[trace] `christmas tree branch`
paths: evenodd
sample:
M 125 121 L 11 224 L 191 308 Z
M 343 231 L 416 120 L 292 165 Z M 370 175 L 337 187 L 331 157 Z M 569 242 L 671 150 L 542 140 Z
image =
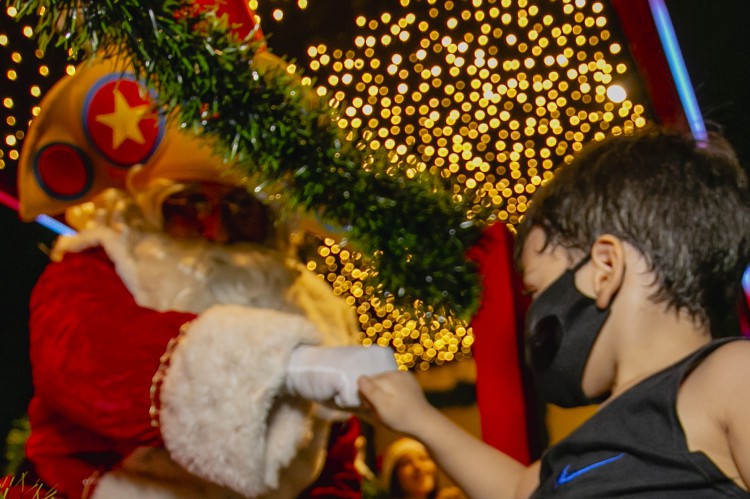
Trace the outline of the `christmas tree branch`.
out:
M 426 173 L 407 178 L 400 160 L 382 149 L 373 150 L 366 139 L 366 133 L 339 127 L 342 106 L 311 96 L 311 89 L 300 84 L 299 77 L 282 70 L 266 70 L 250 65 L 259 47 L 257 42 L 238 41 L 226 24 L 211 13 L 198 13 L 185 1 L 88 0 L 12 0 L 20 18 L 33 14 L 40 14 L 35 36 L 43 49 L 49 44 L 66 47 L 72 57 L 84 50 L 124 58 L 157 92 L 159 105 L 186 129 L 201 134 L 217 146 L 225 158 L 260 181 L 283 185 L 283 200 L 291 207 L 314 213 L 325 222 L 339 226 L 375 271 L 377 293 L 395 300 L 398 306 L 412 307 L 417 299 L 441 313 L 450 312 L 468 318 L 477 307 L 480 285 L 475 266 L 465 258 L 465 251 L 478 240 L 480 228 L 466 218 L 467 207 L 453 201 L 449 193 Z

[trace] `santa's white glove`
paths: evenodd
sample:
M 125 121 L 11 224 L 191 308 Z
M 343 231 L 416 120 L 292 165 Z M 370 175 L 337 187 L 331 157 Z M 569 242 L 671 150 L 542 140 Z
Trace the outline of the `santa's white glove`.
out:
M 338 407 L 343 409 L 360 407 L 361 403 L 358 391 L 357 378 L 366 374 L 367 376 L 398 369 L 393 352 L 390 348 L 354 346 L 332 347 L 308 346 L 299 346 L 292 351 L 286 377 L 286 387 L 289 393 L 319 403 L 333 403 Z

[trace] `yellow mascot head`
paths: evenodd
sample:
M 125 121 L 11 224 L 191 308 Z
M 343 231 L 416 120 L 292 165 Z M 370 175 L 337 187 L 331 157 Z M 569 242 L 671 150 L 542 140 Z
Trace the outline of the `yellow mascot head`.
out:
M 92 199 L 106 189 L 115 188 L 129 191 L 140 207 L 146 219 L 157 228 L 161 226 L 160 205 L 165 198 L 180 189 L 180 184 L 191 182 L 212 182 L 241 186 L 249 184 L 247 177 L 216 154 L 213 147 L 190 130 L 184 130 L 157 109 L 154 95 L 121 60 L 114 58 L 96 58 L 80 65 L 75 74 L 59 81 L 42 100 L 39 114 L 33 121 L 23 145 L 19 162 L 18 186 L 20 202 L 19 212 L 22 219 L 29 221 L 41 214 L 56 215 Z M 253 64 L 264 71 L 287 70 L 284 61 L 261 49 L 255 55 Z

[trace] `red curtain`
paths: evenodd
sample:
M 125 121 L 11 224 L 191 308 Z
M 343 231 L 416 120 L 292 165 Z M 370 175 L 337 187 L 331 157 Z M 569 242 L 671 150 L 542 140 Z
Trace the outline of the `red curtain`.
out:
M 469 257 L 478 264 L 483 283 L 483 293 L 480 308 L 471 322 L 475 338 L 473 349 L 477 375 L 476 390 L 483 440 L 521 462 L 528 463 L 537 457 L 542 432 L 536 422 L 537 415 L 527 389 L 521 352 L 521 343 L 527 300 L 521 293 L 522 283 L 512 263 L 512 251 L 513 237 L 504 224 L 498 223 L 488 228 L 477 245 L 470 250 Z

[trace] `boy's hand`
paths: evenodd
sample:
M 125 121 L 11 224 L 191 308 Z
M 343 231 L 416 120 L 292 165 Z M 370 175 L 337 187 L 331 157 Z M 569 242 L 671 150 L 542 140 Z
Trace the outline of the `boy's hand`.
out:
M 476 438 L 428 403 L 414 375 L 409 372 L 400 371 L 368 376 L 361 376 L 358 381 L 361 396 L 372 408 L 375 414 L 383 424 L 398 432 L 414 437 L 425 445 L 440 468 L 470 497 L 499 499 L 517 497 L 514 493 L 523 475 L 525 468 L 523 464 Z M 456 498 L 455 490 L 446 490 L 447 498 Z M 538 481 L 539 471 L 538 466 L 531 477 Z
M 413 374 L 403 371 L 395 371 L 371 376 L 361 376 L 358 380 L 359 391 L 365 401 L 373 410 L 377 419 L 393 430 L 416 436 L 423 417 L 430 412 L 435 410 L 427 401 L 421 388 Z

